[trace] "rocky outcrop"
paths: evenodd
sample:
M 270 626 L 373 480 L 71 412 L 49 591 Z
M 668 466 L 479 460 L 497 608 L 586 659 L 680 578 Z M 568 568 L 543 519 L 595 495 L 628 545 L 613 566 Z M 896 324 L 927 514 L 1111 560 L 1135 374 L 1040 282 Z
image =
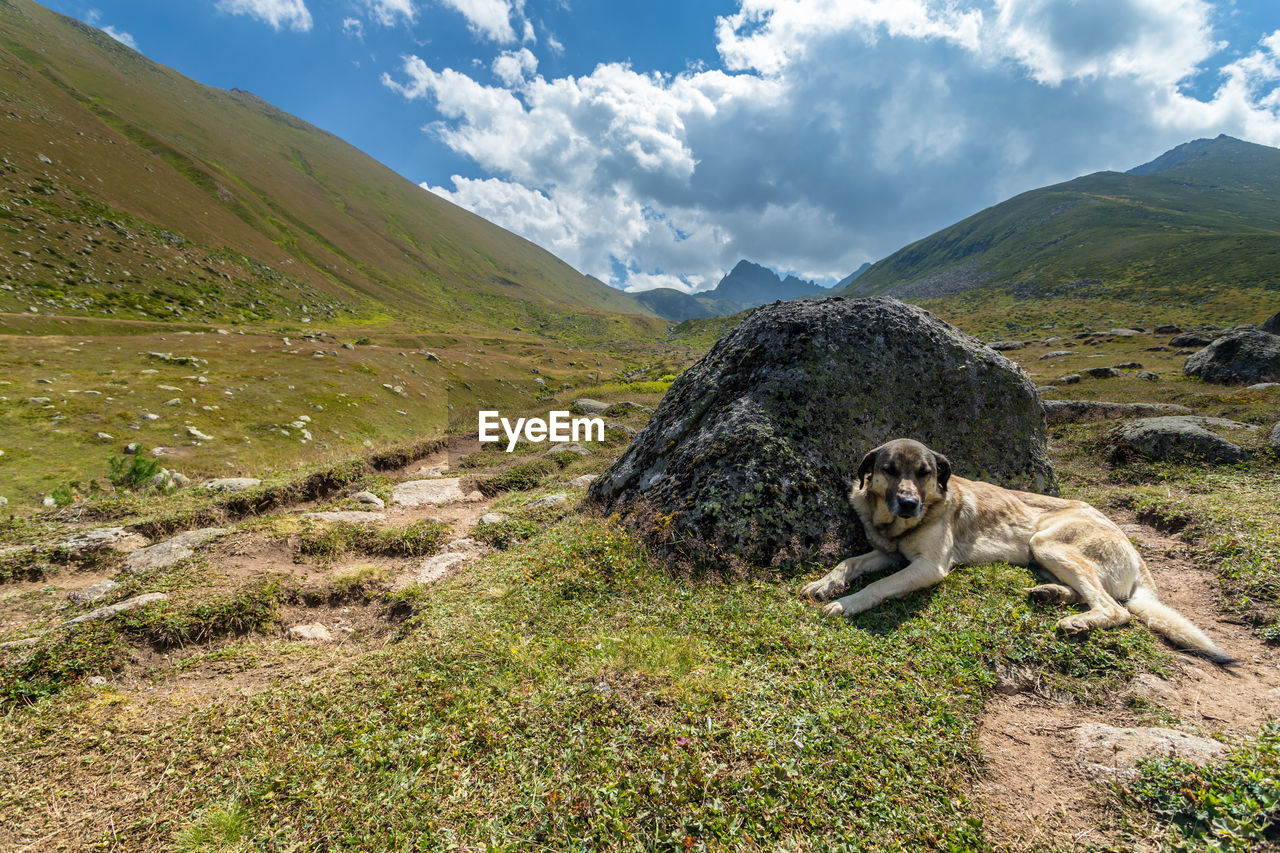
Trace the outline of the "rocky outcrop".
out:
M 1250 454 L 1236 442 L 1219 434 L 1225 432 L 1242 441 L 1261 430 L 1256 426 L 1220 418 L 1181 416 L 1170 416 L 1139 419 L 1119 425 L 1109 433 L 1108 458 L 1115 462 L 1124 462 L 1135 454 L 1159 461 L 1185 461 L 1225 464 L 1245 460 Z
M 886 298 L 836 299 L 767 305 L 739 325 L 674 382 L 651 418 L 620 459 L 590 486 L 589 496 L 609 510 L 619 512 L 651 538 L 697 562 L 766 566 L 779 561 L 848 552 L 866 544 L 862 529 L 848 506 L 847 493 L 863 454 L 886 440 L 904 436 L 917 438 L 950 458 L 957 474 L 1035 491 L 1056 492 L 1056 479 L 1046 454 L 1043 412 L 1032 382 L 1016 364 L 921 309 Z
M 1150 417 L 1189 414 L 1192 410 L 1184 406 L 1173 404 L 1147 403 L 1125 403 L 1085 400 L 1057 400 L 1043 402 L 1047 424 L 1075 422 L 1088 422 L 1127 417 Z
M 1077 745 L 1076 766 L 1085 775 L 1094 779 L 1128 781 L 1137 777 L 1139 764 L 1146 759 L 1164 757 L 1178 758 L 1200 766 L 1223 754 L 1227 748 L 1220 742 L 1168 728 L 1123 728 L 1095 723 L 1085 723 L 1076 730 Z
M 194 556 L 195 549 L 223 535 L 230 531 L 222 528 L 205 528 L 184 532 L 162 542 L 133 552 L 125 559 L 124 571 L 134 574 L 146 571 L 168 568 L 187 558 Z
M 1218 338 L 1206 347 L 1188 357 L 1184 367 L 1184 374 L 1217 384 L 1249 384 L 1280 381 L 1280 336 L 1256 329 L 1234 333 Z

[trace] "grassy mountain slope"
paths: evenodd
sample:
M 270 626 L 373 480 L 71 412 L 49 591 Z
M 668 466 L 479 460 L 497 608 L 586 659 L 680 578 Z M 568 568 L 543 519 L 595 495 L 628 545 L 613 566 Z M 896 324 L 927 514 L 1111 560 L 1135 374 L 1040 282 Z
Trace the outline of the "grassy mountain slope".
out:
M 1101 172 L 1016 196 L 902 249 L 874 265 L 841 291 L 842 296 L 890 293 L 912 301 L 939 300 L 962 314 L 962 304 L 979 310 L 982 302 L 1005 313 L 1012 305 L 1051 307 L 1055 299 L 1089 300 L 1096 304 L 1183 308 L 1200 319 L 1237 318 L 1253 303 L 1280 287 L 1280 150 L 1222 137 L 1187 144 L 1130 173 Z
M 670 288 L 657 288 L 633 294 L 636 300 L 664 319 L 676 322 L 692 319 L 714 316 L 714 312 L 697 299 L 687 293 Z
M 244 92 L 212 89 L 158 65 L 94 29 L 23 0 L 0 0 L 0 206 L 0 283 L 0 310 L 161 318 L 241 320 L 281 317 L 413 319 L 437 328 L 534 326 L 555 321 L 567 308 L 592 313 L 648 314 L 635 300 L 579 273 L 537 246 L 422 190 L 344 142 Z

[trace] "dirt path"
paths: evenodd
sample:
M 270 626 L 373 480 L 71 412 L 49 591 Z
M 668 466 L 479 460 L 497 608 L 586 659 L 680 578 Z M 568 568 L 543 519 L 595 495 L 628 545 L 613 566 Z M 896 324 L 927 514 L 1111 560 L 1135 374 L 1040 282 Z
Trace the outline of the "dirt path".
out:
M 1135 539 L 1155 578 L 1161 599 L 1190 618 L 1240 661 L 1229 671 L 1192 656 L 1178 655 L 1168 679 L 1139 675 L 1127 692 L 1105 707 L 1084 706 L 1047 697 L 1033 691 L 990 698 L 978 736 L 987 764 L 973 791 L 987 822 L 989 839 L 1002 847 L 1016 849 L 1049 848 L 1073 850 L 1117 842 L 1115 823 L 1106 802 L 1114 796 L 1102 785 L 1083 775 L 1076 765 L 1076 729 L 1084 723 L 1098 722 L 1116 726 L 1153 725 L 1150 715 L 1126 704 L 1131 697 L 1146 700 L 1180 722 L 1157 723 L 1230 740 L 1256 732 L 1262 723 L 1280 716 L 1280 652 L 1262 643 L 1251 629 L 1225 619 L 1213 601 L 1213 572 L 1193 565 L 1187 544 L 1117 515 L 1127 533 Z

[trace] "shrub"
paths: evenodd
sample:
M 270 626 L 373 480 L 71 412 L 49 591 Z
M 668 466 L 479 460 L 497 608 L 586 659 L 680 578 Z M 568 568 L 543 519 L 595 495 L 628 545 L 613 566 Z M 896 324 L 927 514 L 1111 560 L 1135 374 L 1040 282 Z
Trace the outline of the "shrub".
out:
M 149 486 L 151 481 L 160 471 L 161 467 L 158 460 L 143 454 L 141 447 L 134 455 L 123 457 L 112 456 L 108 461 L 109 470 L 108 479 L 117 489 L 138 490 Z

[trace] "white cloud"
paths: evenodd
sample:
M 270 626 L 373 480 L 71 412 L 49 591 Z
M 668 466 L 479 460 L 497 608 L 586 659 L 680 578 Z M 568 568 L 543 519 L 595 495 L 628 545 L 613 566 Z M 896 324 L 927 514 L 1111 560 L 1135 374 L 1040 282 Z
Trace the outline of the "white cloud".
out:
M 516 35 L 511 23 L 511 18 L 513 11 L 512 4 L 506 0 L 441 0 L 442 3 L 460 13 L 467 19 L 470 29 L 476 34 L 499 43 L 508 43 L 516 41 Z
M 125 45 L 135 50 L 138 50 L 138 44 L 132 35 L 127 32 L 118 30 L 112 26 L 108 25 L 101 27 L 102 31 L 112 38 Z
M 538 61 L 532 52 L 525 48 L 515 51 L 506 51 L 494 60 L 492 67 L 493 74 L 508 87 L 515 86 L 523 81 L 525 77 L 535 73 L 538 65 Z
M 1202 83 L 1220 49 L 1213 30 L 1214 8 L 1204 0 L 745 0 L 736 13 L 712 21 L 723 66 L 663 76 L 610 62 L 583 76 L 545 80 L 519 51 L 504 53 L 491 66 L 499 86 L 411 57 L 384 83 L 410 100 L 425 99 L 440 117 L 427 129 L 489 176 L 483 179 L 460 178 L 431 190 L 545 246 L 585 272 L 630 288 L 682 280 L 685 288 L 708 289 L 741 257 L 813 278 L 833 279 L 1012 194 L 1099 169 L 1128 168 L 1190 138 L 1223 132 L 1280 145 L 1280 33 L 1272 34 L 1252 51 L 1223 65 L 1213 94 L 1197 99 L 1185 86 L 1193 76 Z M 524 10 L 493 0 L 508 18 Z
M 370 16 L 373 20 L 384 26 L 394 26 L 399 20 L 409 24 L 413 24 L 416 19 L 416 11 L 412 0 L 365 0 L 365 5 Z
M 349 17 L 342 20 L 342 30 L 343 34 L 362 40 L 364 37 L 364 31 L 363 22 L 356 18 Z
M 277 31 L 283 28 L 304 32 L 310 30 L 313 24 L 312 17 L 303 0 L 219 0 L 218 8 L 227 13 L 254 17 L 268 24 Z
M 547 47 L 556 55 L 562 55 L 565 49 L 564 46 L 554 35 L 547 33 L 546 38 Z

